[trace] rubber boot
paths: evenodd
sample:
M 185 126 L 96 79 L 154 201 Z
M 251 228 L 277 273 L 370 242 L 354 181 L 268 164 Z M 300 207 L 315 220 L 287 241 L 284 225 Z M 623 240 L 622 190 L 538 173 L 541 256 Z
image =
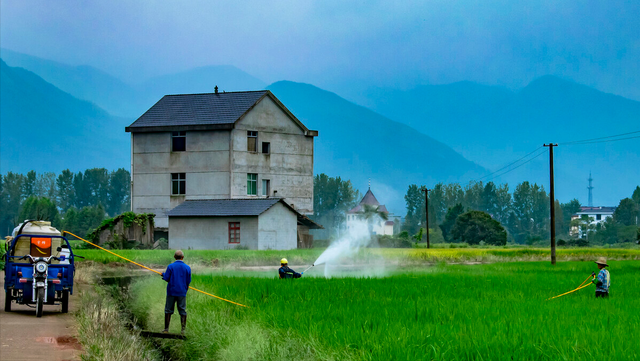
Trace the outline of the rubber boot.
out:
M 165 314 L 165 329 L 161 332 L 166 333 L 170 332 L 169 331 L 169 328 L 172 314 L 166 313 Z
M 180 315 L 181 321 L 181 335 L 183 335 L 184 337 L 186 324 L 187 316 L 187 315 Z

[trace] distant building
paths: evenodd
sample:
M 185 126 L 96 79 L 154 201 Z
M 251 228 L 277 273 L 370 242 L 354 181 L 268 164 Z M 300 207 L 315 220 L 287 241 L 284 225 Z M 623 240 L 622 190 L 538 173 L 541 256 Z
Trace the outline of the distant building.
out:
M 369 188 L 368 190 L 358 205 L 347 212 L 347 220 L 346 225 L 347 229 L 351 228 L 355 222 L 361 221 L 365 219 L 365 206 L 370 206 L 378 212 L 386 214 L 388 218 L 386 221 L 378 217 L 373 222 L 372 233 L 378 235 L 393 235 L 396 216 L 395 218 L 387 209 L 385 205 L 381 205 Z
M 276 223 L 282 226 L 275 242 L 276 249 L 295 248 L 297 244 L 310 244 L 308 229 L 320 227 L 305 216 L 313 213 L 313 171 L 314 139 L 319 132 L 306 128 L 270 91 L 218 92 L 216 87 L 215 93 L 199 94 L 166 95 L 126 129 L 131 135 L 131 168 L 132 210 L 137 213 L 155 213 L 156 237 L 168 237 L 170 247 L 221 249 L 242 245 L 254 249 L 260 249 L 274 243 L 266 240 L 268 230 L 259 220 L 278 216 Z M 194 236 L 192 245 L 179 231 L 171 230 L 172 225 Z M 238 199 L 243 199 L 242 207 L 252 210 L 247 214 L 237 214 Z M 189 202 L 197 200 L 217 200 L 203 203 L 200 208 Z M 210 230 L 217 233 L 202 239 Z M 222 219 L 227 224 L 224 228 L 218 225 Z M 224 210 L 234 210 L 225 218 Z M 218 239 L 227 239 L 227 244 L 220 243 Z M 191 205 L 178 208 L 187 201 Z M 198 228 L 189 230 L 184 224 Z M 190 217 L 196 218 L 191 222 L 185 221 Z M 272 206 L 264 208 L 265 201 Z M 246 217 L 232 220 L 228 217 Z M 206 207 L 205 214 L 199 214 Z
M 608 218 L 612 217 L 617 207 L 608 207 L 604 206 L 594 207 L 590 207 L 581 207 L 580 211 L 576 213 L 571 216 L 571 220 L 579 219 L 583 217 L 583 216 L 587 216 L 589 220 L 589 225 L 596 225 L 604 221 Z M 571 227 L 570 234 L 572 236 L 576 236 L 580 238 L 584 238 L 586 236 L 579 227 Z

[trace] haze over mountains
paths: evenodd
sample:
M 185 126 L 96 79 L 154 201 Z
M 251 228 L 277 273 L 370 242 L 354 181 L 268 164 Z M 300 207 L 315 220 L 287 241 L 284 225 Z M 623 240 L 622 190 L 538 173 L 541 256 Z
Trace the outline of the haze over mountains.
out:
M 480 167 L 495 169 L 550 141 L 568 141 L 616 134 L 640 129 L 640 103 L 553 77 L 541 77 L 518 92 L 469 82 L 423 86 L 407 91 L 376 89 L 362 95 L 362 107 L 312 85 L 283 81 L 267 86 L 299 118 L 309 127 L 320 131 L 316 146 L 315 171 L 350 179 L 362 190 L 370 177 L 377 196 L 397 213 L 404 213 L 404 195 L 407 184 L 458 181 L 465 183 L 490 172 Z M 59 171 L 65 168 L 76 170 L 92 167 L 129 168 L 129 137 L 123 129 L 165 94 L 212 92 L 214 84 L 227 91 L 265 89 L 264 82 L 232 66 L 210 66 L 150 79 L 141 84 L 130 84 L 90 66 L 71 66 L 2 49 L 1 57 L 9 66 L 2 64 L 2 171 Z M 640 178 L 640 152 L 637 140 L 557 148 L 557 197 L 562 201 L 577 197 L 586 203 L 586 177 L 591 169 L 596 180 L 595 202 L 604 205 L 613 205 L 630 194 Z M 548 159 L 542 156 L 518 170 L 492 180 L 513 184 L 525 180 L 536 181 L 548 187 Z M 26 127 L 35 134 L 38 143 L 27 150 L 15 148 L 18 133 Z M 26 160 L 47 156 L 49 162 L 35 164 Z

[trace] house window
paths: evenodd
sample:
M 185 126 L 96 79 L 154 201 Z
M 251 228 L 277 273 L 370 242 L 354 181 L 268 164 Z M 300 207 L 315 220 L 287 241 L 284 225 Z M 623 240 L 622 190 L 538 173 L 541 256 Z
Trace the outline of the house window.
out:
M 175 152 L 185 151 L 186 149 L 186 133 L 187 132 L 184 131 L 180 132 L 172 132 L 172 151 Z
M 237 244 L 240 243 L 240 222 L 230 222 L 228 223 L 229 231 L 229 243 Z
M 172 180 L 172 195 L 185 195 L 186 193 L 186 174 L 184 173 L 173 173 L 171 174 Z
M 257 174 L 254 174 L 251 173 L 247 174 L 247 195 L 257 195 Z
M 601 220 L 601 214 L 597 214 L 596 216 L 596 220 L 599 220 L 597 221 Z
M 263 179 L 262 182 L 262 196 L 269 196 L 270 194 L 270 180 L 266 179 Z
M 256 131 L 247 131 L 247 151 L 252 152 L 257 152 L 257 142 L 258 132 Z
M 262 145 L 262 153 L 265 154 L 270 154 L 270 142 L 263 142 Z

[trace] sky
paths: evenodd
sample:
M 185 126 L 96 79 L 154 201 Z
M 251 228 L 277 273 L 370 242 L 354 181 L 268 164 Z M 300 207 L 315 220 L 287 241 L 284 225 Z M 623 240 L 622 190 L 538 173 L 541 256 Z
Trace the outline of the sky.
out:
M 349 98 L 365 89 L 375 87 L 407 89 L 423 84 L 441 84 L 466 80 L 518 89 L 541 75 L 551 74 L 640 101 L 640 1 L 465 0 L 401 1 L 142 1 L 46 1 L 3 0 L 0 4 L 0 43 L 3 48 L 75 65 L 92 65 L 129 82 L 139 82 L 149 77 L 207 65 L 233 65 L 268 83 L 283 80 L 311 83 Z

